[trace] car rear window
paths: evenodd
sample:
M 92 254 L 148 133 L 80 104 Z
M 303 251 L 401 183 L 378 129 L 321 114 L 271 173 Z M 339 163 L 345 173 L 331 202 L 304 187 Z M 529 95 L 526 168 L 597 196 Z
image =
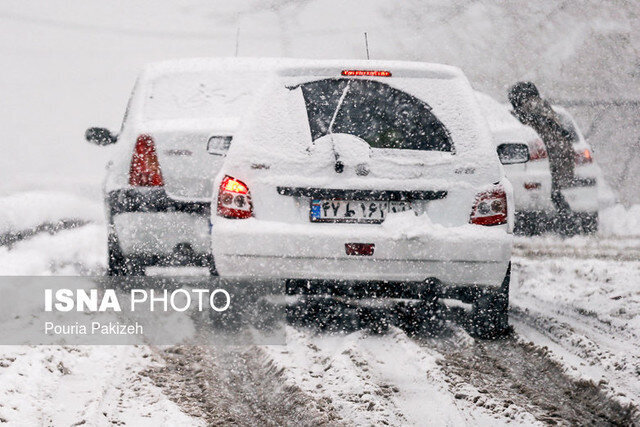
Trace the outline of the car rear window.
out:
M 325 79 L 300 85 L 305 102 L 313 141 L 330 133 L 346 133 L 359 137 L 375 148 L 404 149 L 453 152 L 453 145 L 448 131 L 432 111 L 428 104 L 406 93 L 381 82 L 370 80 L 340 79 Z
M 160 120 L 190 118 L 196 119 L 203 118 L 232 118 L 239 117 L 247 108 L 251 100 L 252 96 L 264 79 L 256 73 L 237 73 L 211 71 L 206 73 L 198 72 L 171 73 L 157 77 L 150 84 L 145 97 L 144 108 L 144 117 L 149 120 Z

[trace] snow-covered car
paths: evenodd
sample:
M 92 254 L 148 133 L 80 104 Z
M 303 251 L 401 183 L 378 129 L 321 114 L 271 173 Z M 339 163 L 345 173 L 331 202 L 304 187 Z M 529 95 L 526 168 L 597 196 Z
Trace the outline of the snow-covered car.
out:
M 606 206 L 613 203 L 614 196 L 612 191 L 606 183 L 601 170 L 594 157 L 593 149 L 589 145 L 571 114 L 563 107 L 554 105 L 553 109 L 558 115 L 564 127 L 571 134 L 575 155 L 575 172 L 576 178 L 573 187 L 561 191 L 572 209 L 576 214 L 582 228 L 585 232 L 595 232 L 598 228 L 598 212 L 600 205 Z
M 556 215 L 556 209 L 551 198 L 551 175 L 548 157 L 544 143 L 534 129 L 519 122 L 511 113 L 508 107 L 500 103 L 489 95 L 476 91 L 476 96 L 489 125 L 496 148 L 506 144 L 526 144 L 529 150 L 529 161 L 525 163 L 510 164 L 508 161 L 503 163 L 506 175 L 513 187 L 516 219 L 515 229 L 526 234 L 537 234 L 546 230 L 550 219 Z
M 465 75 L 457 68 L 434 64 L 374 61 L 300 61 L 294 66 L 279 68 L 263 89 L 239 130 L 215 181 L 212 205 L 212 252 L 220 276 L 248 276 L 286 279 L 288 293 L 321 293 L 326 291 L 346 295 L 383 295 L 395 297 L 426 299 L 426 295 L 454 298 L 473 304 L 472 321 L 477 335 L 489 335 L 506 329 L 513 220 L 512 186 L 505 177 L 485 121 Z M 526 162 L 529 153 L 525 148 L 510 154 Z
M 143 275 L 147 266 L 158 265 L 192 265 L 209 266 L 215 272 L 210 253 L 210 217 L 211 182 L 218 172 L 241 116 L 247 108 L 252 95 L 263 79 L 264 73 L 252 67 L 253 61 L 193 59 L 169 61 L 150 65 L 140 75 L 130 97 L 120 133 L 116 136 L 105 128 L 89 128 L 86 133 L 86 139 L 101 146 L 116 143 L 116 153 L 108 165 L 104 188 L 105 201 L 109 226 L 108 243 L 108 275 Z

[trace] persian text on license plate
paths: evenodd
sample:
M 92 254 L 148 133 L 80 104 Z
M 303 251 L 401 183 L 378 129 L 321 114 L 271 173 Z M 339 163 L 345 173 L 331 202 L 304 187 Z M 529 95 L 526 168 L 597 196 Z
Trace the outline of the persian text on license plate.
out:
M 412 209 L 410 202 L 394 201 L 364 201 L 342 200 L 321 200 L 315 199 L 311 200 L 310 215 L 311 222 L 344 222 L 367 223 L 379 223 L 383 221 L 389 213 L 401 212 Z

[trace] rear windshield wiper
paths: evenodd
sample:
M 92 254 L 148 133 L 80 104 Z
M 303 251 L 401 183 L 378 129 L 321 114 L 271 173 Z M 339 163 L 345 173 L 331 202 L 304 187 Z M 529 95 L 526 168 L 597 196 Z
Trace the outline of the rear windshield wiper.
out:
M 332 146 L 332 151 L 335 159 L 334 170 L 338 173 L 342 173 L 344 170 L 344 163 L 340 160 L 340 156 L 336 149 L 334 140 L 333 135 L 333 127 L 339 112 L 349 91 L 351 81 L 349 80 L 342 93 L 335 111 L 331 119 L 328 130 L 328 133 L 330 137 Z

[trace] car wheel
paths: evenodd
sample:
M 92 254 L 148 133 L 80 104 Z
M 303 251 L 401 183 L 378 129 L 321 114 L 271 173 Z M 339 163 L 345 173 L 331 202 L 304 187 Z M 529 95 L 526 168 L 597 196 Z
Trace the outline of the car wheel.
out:
M 508 318 L 508 311 L 509 289 L 511 264 L 509 264 L 505 278 L 501 286 L 498 290 L 486 291 L 480 291 L 474 302 L 470 317 L 470 326 L 471 334 L 476 337 L 486 339 L 491 339 L 500 337 L 507 333 L 509 329 Z
M 121 251 L 117 237 L 114 231 L 110 231 L 108 237 L 108 248 L 107 271 L 107 276 L 145 276 L 145 266 L 137 259 L 125 256 Z
M 120 276 L 125 275 L 126 268 L 124 255 L 121 253 L 117 238 L 114 232 L 110 232 L 108 236 L 108 248 L 107 271 L 107 276 Z
M 208 268 L 210 275 L 210 276 L 214 277 L 218 276 L 218 274 L 213 257 L 210 257 L 209 263 L 208 264 Z
M 582 232 L 586 234 L 593 234 L 597 233 L 598 229 L 598 213 L 597 212 L 593 213 L 586 213 L 581 215 L 581 224 Z
M 436 336 L 440 334 L 444 327 L 444 320 L 438 309 L 438 298 L 430 298 L 432 299 L 422 300 L 415 304 L 401 304 L 396 307 L 397 317 L 399 321 L 399 325 L 409 336 Z

